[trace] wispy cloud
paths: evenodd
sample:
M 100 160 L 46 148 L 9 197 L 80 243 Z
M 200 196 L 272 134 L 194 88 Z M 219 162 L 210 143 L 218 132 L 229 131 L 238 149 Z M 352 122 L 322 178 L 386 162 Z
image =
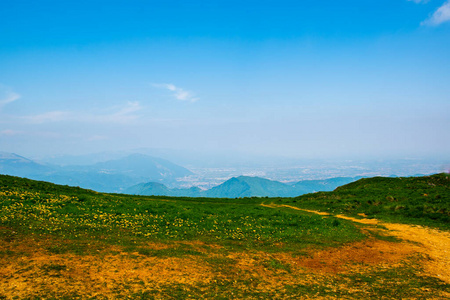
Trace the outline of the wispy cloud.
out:
M 135 113 L 143 109 L 139 102 L 135 102 L 127 102 L 126 105 L 112 108 L 111 110 L 115 110 L 111 113 L 105 114 L 96 114 L 94 115 L 90 114 L 83 116 L 86 121 L 98 123 L 127 123 L 135 120 L 140 117 Z
M 118 106 L 108 109 L 111 111 L 107 113 L 104 112 L 100 113 L 77 111 L 53 111 L 42 113 L 43 114 L 32 115 L 21 117 L 29 123 L 37 124 L 67 121 L 74 122 L 97 123 L 129 123 L 139 118 L 136 112 L 142 109 L 141 105 L 137 102 L 128 102 L 122 106 Z
M 178 100 L 184 101 L 193 102 L 200 100 L 190 91 L 188 91 L 176 86 L 173 84 L 162 83 L 162 84 L 157 83 L 153 83 L 152 86 L 159 88 L 165 89 L 170 91 L 173 92 L 172 96 Z
M 450 21 L 450 0 L 448 0 L 433 13 L 431 17 L 421 23 L 422 26 L 437 26 L 443 23 L 448 22 Z
M 418 3 L 426 3 L 430 1 L 428 0 L 406 0 L 408 1 Z
M 58 122 L 67 120 L 71 119 L 72 115 L 72 113 L 65 111 L 49 111 L 51 112 L 46 112 L 41 114 L 26 116 L 22 118 L 31 123 L 38 124 L 52 122 Z
M 10 89 L 0 84 L 0 110 L 4 106 L 19 99 L 21 96 L 17 93 L 14 92 Z

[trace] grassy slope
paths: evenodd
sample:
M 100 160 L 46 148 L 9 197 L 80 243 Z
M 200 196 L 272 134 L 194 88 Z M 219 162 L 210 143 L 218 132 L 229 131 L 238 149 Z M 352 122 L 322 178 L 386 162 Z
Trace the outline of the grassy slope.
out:
M 327 261 L 314 261 L 313 254 L 336 247 L 361 243 L 348 253 L 351 259 L 354 251 L 373 251 L 373 243 L 366 249 L 364 244 L 377 238 L 368 231 L 362 231 L 352 222 L 319 216 L 290 209 L 273 209 L 260 206 L 262 202 L 288 203 L 302 207 L 354 214 L 362 212 L 375 216 L 447 227 L 449 187 L 448 176 L 442 174 L 423 178 L 406 178 L 395 180 L 380 178 L 362 180 L 343 187 L 334 192 L 312 194 L 297 198 L 257 198 L 235 199 L 148 197 L 98 193 L 82 189 L 8 176 L 0 176 L 0 270 L 17 266 L 18 271 L 5 275 L 4 279 L 13 281 L 27 273 L 26 285 L 31 286 L 42 278 L 48 281 L 47 290 L 40 289 L 41 284 L 20 299 L 37 297 L 98 298 L 95 294 L 110 285 L 115 288 L 105 290 L 112 298 L 177 299 L 206 297 L 219 299 L 240 298 L 308 297 L 367 298 L 393 297 L 422 298 L 438 295 L 449 287 L 434 278 L 417 275 L 420 270 L 418 264 L 410 261 L 398 263 L 389 268 L 372 266 L 367 271 L 345 272 L 338 276 L 325 274 L 321 269 L 341 269 L 341 258 L 336 258 L 337 264 L 329 266 Z M 188 265 L 198 263 L 187 278 L 198 276 L 197 283 L 175 282 L 182 277 L 179 272 L 172 276 L 173 268 L 164 276 L 175 280 L 158 284 L 145 282 L 149 275 L 120 283 L 120 278 L 80 290 L 83 281 L 76 281 L 77 270 L 73 256 L 77 254 L 81 261 L 91 259 L 91 264 L 99 268 L 88 277 L 95 282 L 95 275 L 111 265 L 100 265 L 100 261 L 115 259 L 124 263 L 124 267 L 115 270 L 116 274 L 128 266 L 140 270 L 154 266 L 162 270 L 178 263 Z M 15 291 L 2 294 L 0 288 L 0 298 L 9 298 Z M 23 260 L 24 256 L 34 258 L 37 252 L 43 255 L 38 259 Z M 375 241 L 375 245 L 381 244 L 389 246 L 391 242 Z M 208 269 L 206 273 L 196 274 L 203 267 Z M 48 263 L 39 263 L 43 257 L 50 259 Z M 392 205 L 409 207 L 392 209 Z M 393 282 L 387 290 L 385 282 Z M 101 278 L 109 278 L 110 274 L 103 274 Z M 52 289 L 60 284 L 62 289 Z M 408 213 L 420 211 L 420 215 Z M 433 210 L 424 210 L 425 205 Z M 367 291 L 366 284 L 373 288 Z M 366 266 L 365 257 L 361 263 Z M 89 288 L 96 291 L 89 294 Z
M 362 179 L 338 188 L 332 192 L 322 192 L 300 196 L 294 199 L 288 199 L 284 202 L 300 207 L 320 210 L 336 214 L 341 213 L 354 216 L 359 213 L 363 213 L 371 217 L 389 221 L 425 225 L 448 230 L 450 226 L 450 175 L 442 173 L 430 176 L 420 177 L 387 178 L 379 177 Z
M 82 238 L 103 239 L 111 243 L 127 244 L 131 241 L 148 240 L 168 241 L 175 240 L 199 240 L 218 243 L 228 246 L 259 248 L 269 248 L 275 243 L 281 242 L 292 248 L 303 248 L 309 245 L 322 245 L 324 240 L 331 245 L 364 238 L 351 223 L 337 223 L 330 219 L 324 221 L 318 216 L 307 215 L 296 212 L 272 210 L 258 205 L 262 200 L 256 198 L 247 200 L 229 199 L 177 198 L 134 196 L 115 194 L 102 194 L 80 189 L 6 176 L 0 176 L 1 224 L 25 233 L 51 234 L 66 238 Z

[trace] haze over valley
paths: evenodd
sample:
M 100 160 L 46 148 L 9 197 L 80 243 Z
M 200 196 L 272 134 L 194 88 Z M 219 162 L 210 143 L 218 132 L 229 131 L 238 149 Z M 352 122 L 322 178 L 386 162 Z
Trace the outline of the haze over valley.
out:
M 230 166 L 230 162 L 221 162 L 222 168 L 217 161 L 215 167 L 212 162 L 194 165 L 188 163 L 188 169 L 168 160 L 140 153 L 129 154 L 108 152 L 82 156 L 63 156 L 42 158 L 42 161 L 35 161 L 13 153 L 0 152 L 0 173 L 61 184 L 91 189 L 100 192 L 126 193 L 131 194 L 197 197 L 212 197 L 229 198 L 258 196 L 263 197 L 293 197 L 308 193 L 331 190 L 364 177 L 383 176 L 418 176 L 444 172 L 447 166 L 440 161 L 418 159 L 374 160 L 359 161 L 311 160 L 301 161 L 297 160 L 275 159 L 272 164 L 248 160 L 244 163 L 236 163 L 235 167 Z

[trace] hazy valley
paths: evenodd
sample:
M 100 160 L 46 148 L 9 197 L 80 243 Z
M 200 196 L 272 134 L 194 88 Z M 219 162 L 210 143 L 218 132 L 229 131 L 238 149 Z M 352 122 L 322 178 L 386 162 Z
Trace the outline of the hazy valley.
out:
M 170 156 L 184 162 L 187 168 L 168 160 L 141 153 L 104 153 L 85 156 L 63 156 L 44 159 L 40 162 L 12 153 L 0 152 L 0 174 L 12 175 L 90 189 L 100 192 L 109 192 L 148 195 L 233 198 L 238 197 L 292 197 L 319 191 L 331 191 L 337 187 L 364 177 L 383 176 L 416 176 L 444 172 L 446 167 L 439 161 L 413 159 L 344 161 L 322 160 L 307 160 L 299 161 L 282 159 L 269 161 L 265 163 L 242 159 L 238 162 L 220 162 L 201 164 L 193 158 L 181 158 L 175 155 Z

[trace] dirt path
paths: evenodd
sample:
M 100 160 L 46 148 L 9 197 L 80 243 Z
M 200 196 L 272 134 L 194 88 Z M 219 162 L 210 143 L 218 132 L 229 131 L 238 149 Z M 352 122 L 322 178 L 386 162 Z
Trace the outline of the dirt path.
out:
M 416 225 L 412 225 L 392 223 L 383 222 L 375 219 L 368 219 L 364 218 L 360 219 L 350 217 L 342 215 L 333 216 L 359 223 L 373 225 L 381 225 L 387 228 L 386 234 L 408 241 L 412 242 L 416 252 L 420 253 L 426 256 L 428 259 L 424 260 L 424 270 L 426 275 L 436 277 L 450 284 L 450 233 L 447 232 Z M 317 214 L 325 216 L 330 214 L 323 212 L 305 209 L 301 209 L 290 205 L 260 204 L 263 206 L 272 208 L 281 207 L 285 207 Z

